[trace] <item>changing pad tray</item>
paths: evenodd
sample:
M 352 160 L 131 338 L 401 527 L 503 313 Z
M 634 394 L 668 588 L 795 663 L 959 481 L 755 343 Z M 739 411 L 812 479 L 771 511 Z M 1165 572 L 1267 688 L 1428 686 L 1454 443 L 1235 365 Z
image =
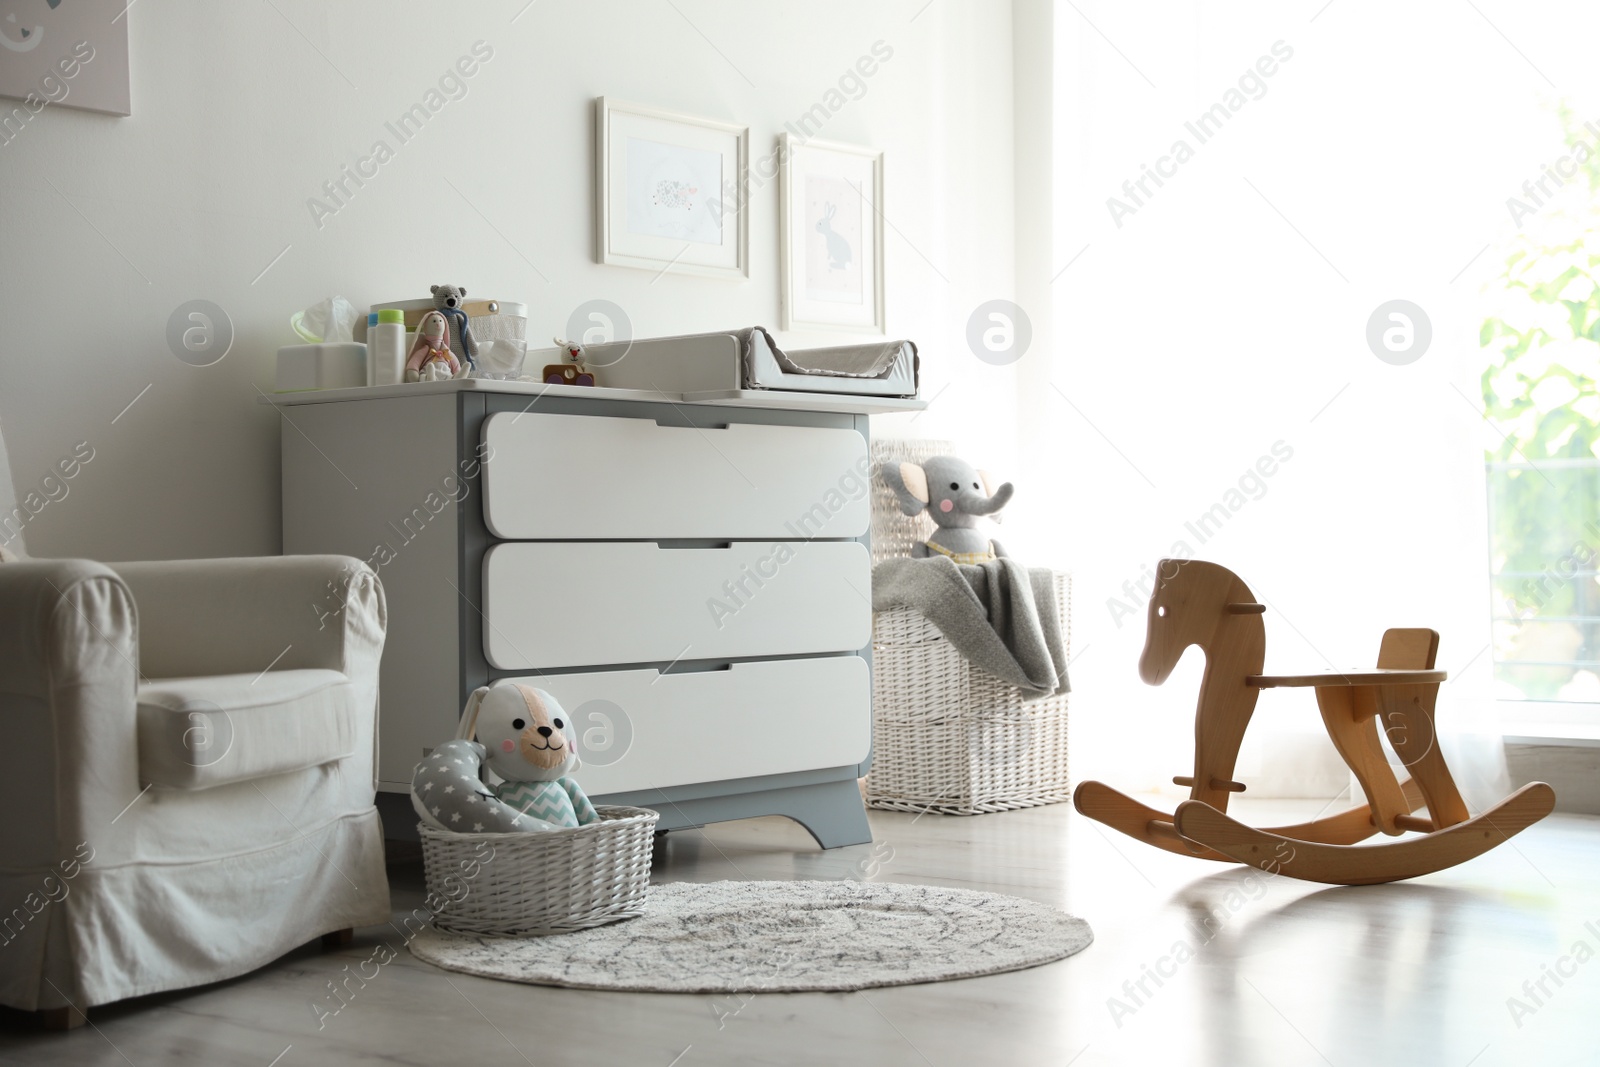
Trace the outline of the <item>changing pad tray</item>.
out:
M 918 358 L 916 346 L 910 341 L 875 341 L 863 344 L 783 352 L 761 326 L 738 330 L 586 346 L 587 361 L 604 387 L 636 389 L 698 397 L 762 390 L 915 399 L 918 391 Z M 560 360 L 558 349 L 547 352 L 529 351 L 527 365 L 534 368 Z
M 896 397 L 916 397 L 918 390 L 918 357 L 915 345 L 909 341 L 872 342 L 868 344 L 782 352 L 762 328 L 751 329 L 745 342 L 743 387 L 750 389 L 773 389 Z

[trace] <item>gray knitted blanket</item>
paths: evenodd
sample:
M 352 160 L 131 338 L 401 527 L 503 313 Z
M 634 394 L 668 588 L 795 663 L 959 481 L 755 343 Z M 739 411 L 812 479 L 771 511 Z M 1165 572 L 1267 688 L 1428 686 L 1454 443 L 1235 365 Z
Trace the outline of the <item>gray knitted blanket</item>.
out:
M 1023 691 L 1028 701 L 1069 691 L 1067 667 L 1050 569 L 1029 568 L 1007 557 L 979 564 L 958 564 L 945 556 L 924 558 L 894 558 L 881 561 L 873 569 L 872 606 L 876 612 L 904 606 L 922 612 L 969 661 Z

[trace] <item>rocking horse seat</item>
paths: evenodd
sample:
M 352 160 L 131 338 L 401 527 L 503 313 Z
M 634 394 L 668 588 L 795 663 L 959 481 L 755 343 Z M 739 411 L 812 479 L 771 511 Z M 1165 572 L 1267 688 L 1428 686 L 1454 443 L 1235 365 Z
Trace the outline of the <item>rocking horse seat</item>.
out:
M 1420 684 L 1437 684 L 1447 680 L 1447 672 L 1442 670 L 1361 669 L 1341 672 L 1334 671 L 1281 675 L 1253 675 L 1246 678 L 1244 683 L 1255 688 L 1353 686 Z

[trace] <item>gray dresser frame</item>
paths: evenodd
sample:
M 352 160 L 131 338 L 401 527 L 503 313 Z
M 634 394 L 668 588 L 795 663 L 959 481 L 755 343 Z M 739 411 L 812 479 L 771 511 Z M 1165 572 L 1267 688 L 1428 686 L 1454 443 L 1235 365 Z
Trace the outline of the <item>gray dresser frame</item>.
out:
M 769 815 L 785 816 L 803 825 L 824 849 L 872 841 L 858 782 L 871 766 L 871 751 L 861 764 L 595 796 L 597 803 L 639 805 L 659 811 L 661 830 L 687 829 L 715 822 Z M 338 452 L 339 410 L 349 404 L 406 403 L 407 396 L 393 395 L 328 403 L 309 403 L 281 409 L 291 425 L 283 430 L 284 552 L 337 552 L 366 558 L 373 547 L 347 532 L 359 524 L 360 493 L 346 493 L 319 464 L 338 465 L 326 446 Z M 454 393 L 456 471 L 478 453 L 485 418 L 494 413 L 516 412 L 645 418 L 664 425 L 706 428 L 738 423 L 855 429 L 870 446 L 869 416 L 828 410 L 793 410 L 558 395 L 535 395 L 472 390 Z M 452 737 L 460 710 L 471 690 L 502 677 L 528 677 L 529 670 L 498 670 L 485 659 L 483 637 L 483 567 L 486 551 L 501 541 L 484 525 L 481 468 L 472 470 L 451 513 L 455 517 L 457 670 L 456 705 L 437 709 L 437 742 Z M 415 819 L 405 787 L 385 781 L 378 798 L 388 837 L 416 839 Z M 613 663 L 589 667 L 548 666 L 541 673 L 573 673 L 649 667 L 674 673 L 717 669 L 730 662 L 725 659 L 687 659 L 675 662 Z M 408 588 L 386 583 L 391 617 L 408 609 Z M 709 539 L 663 541 L 685 548 L 726 542 Z M 858 655 L 872 665 L 870 644 L 838 655 Z M 405 699 L 390 693 L 385 702 L 400 714 L 416 714 L 396 707 Z M 870 532 L 855 539 L 870 551 Z

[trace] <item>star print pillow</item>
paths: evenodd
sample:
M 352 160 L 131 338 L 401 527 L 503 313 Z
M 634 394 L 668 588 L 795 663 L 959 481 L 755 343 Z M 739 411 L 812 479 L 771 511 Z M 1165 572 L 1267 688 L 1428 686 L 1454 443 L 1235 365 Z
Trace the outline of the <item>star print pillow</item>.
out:
M 484 745 L 472 741 L 452 740 L 442 744 L 416 766 L 413 776 L 411 794 L 413 807 L 424 823 L 436 829 L 474 833 L 501 833 L 556 829 L 555 825 L 537 817 L 521 813 L 497 798 L 480 777 L 480 768 L 485 757 Z

